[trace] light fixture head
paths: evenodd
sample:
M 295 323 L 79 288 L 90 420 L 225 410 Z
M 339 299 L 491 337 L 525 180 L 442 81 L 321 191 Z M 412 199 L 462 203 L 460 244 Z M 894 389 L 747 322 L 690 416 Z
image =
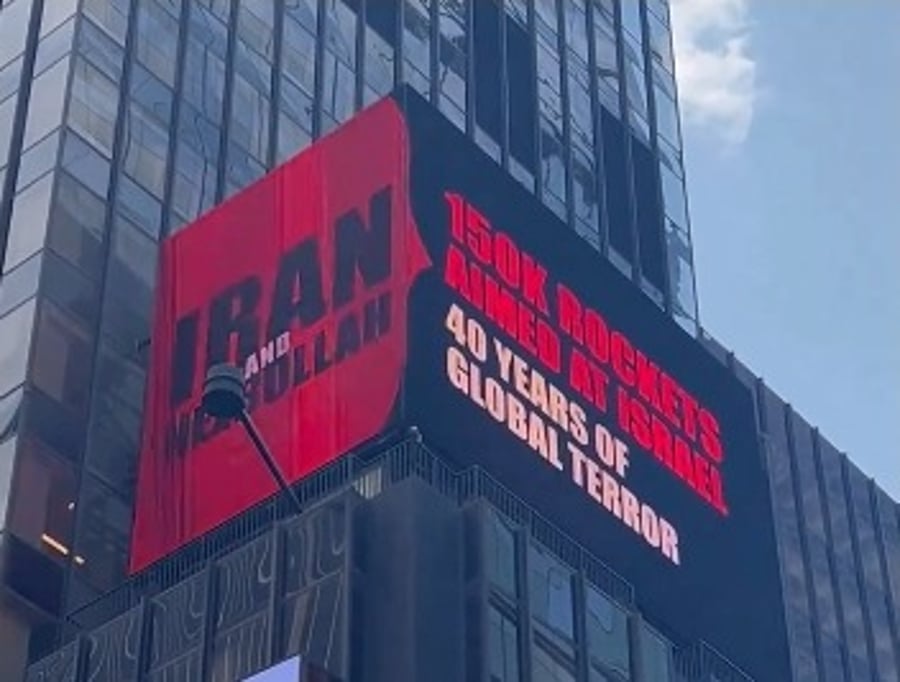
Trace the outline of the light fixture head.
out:
M 230 364 L 224 363 L 211 366 L 208 370 L 203 384 L 202 407 L 205 413 L 213 418 L 235 419 L 246 409 L 247 403 L 243 372 L 240 368 Z

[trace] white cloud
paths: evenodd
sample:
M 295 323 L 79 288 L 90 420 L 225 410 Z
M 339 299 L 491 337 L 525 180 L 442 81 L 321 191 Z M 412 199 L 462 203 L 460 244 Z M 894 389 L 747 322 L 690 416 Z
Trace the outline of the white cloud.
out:
M 749 133 L 758 96 L 756 81 L 756 65 L 749 50 L 748 0 L 672 0 L 671 7 L 673 33 L 680 104 L 685 124 L 701 126 L 732 144 L 740 144 Z

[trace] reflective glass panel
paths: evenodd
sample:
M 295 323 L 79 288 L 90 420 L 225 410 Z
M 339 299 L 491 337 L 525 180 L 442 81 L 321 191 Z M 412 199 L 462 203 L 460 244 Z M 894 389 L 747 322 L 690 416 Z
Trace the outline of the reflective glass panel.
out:
M 63 59 L 33 80 L 29 102 L 26 127 L 23 142 L 23 149 L 28 147 L 48 134 L 59 126 L 62 120 L 69 66 L 69 59 Z
M 69 108 L 69 124 L 108 157 L 111 158 L 115 123 L 117 115 L 119 94 L 117 86 L 100 71 L 83 59 L 77 59 L 75 65 Z
M 0 395 L 5 395 L 24 381 L 28 359 L 34 319 L 35 301 L 31 300 L 8 313 L 0 319 Z
M 571 573 L 545 550 L 532 544 L 529 553 L 529 582 L 530 600 L 533 616 L 541 623 L 549 627 L 554 634 L 561 636 L 570 641 L 574 633 Z
M 628 625 L 628 615 L 626 611 L 601 592 L 589 585 L 586 591 L 586 632 L 588 652 L 591 664 L 598 665 L 603 669 L 615 671 L 627 677 L 630 673 Z
M 4 274 L 0 281 L 0 317 L 6 315 L 9 311 L 18 306 L 37 292 L 41 266 L 41 254 L 36 254 L 10 271 Z
M 31 0 L 19 0 L 3 7 L 0 13 L 0 66 L 4 65 L 23 51 L 28 31 L 28 24 L 30 17 L 31 9 L 34 4 Z
M 55 174 L 50 172 L 18 194 L 14 199 L 12 215 L 10 220 L 6 254 L 2 271 L 10 270 L 39 250 L 44 246 L 50 206 L 50 200 Z
M 488 619 L 488 644 L 489 652 L 488 656 L 489 674 L 491 682 L 519 682 L 518 660 L 517 628 L 514 622 L 505 616 L 494 607 L 490 607 Z

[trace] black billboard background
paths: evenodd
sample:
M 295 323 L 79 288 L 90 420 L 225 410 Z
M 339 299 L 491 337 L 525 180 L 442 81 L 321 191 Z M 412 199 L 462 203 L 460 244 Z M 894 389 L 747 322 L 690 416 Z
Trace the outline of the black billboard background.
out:
M 750 394 L 735 378 L 607 262 L 411 90 L 404 88 L 396 95 L 406 113 L 411 140 L 411 190 L 414 214 L 434 267 L 421 274 L 410 299 L 410 359 L 404 392 L 406 418 L 421 428 L 427 440 L 460 465 L 480 465 L 636 586 L 637 606 L 648 619 L 679 641 L 705 640 L 758 680 L 790 679 L 786 634 L 768 487 L 758 448 Z M 618 430 L 614 418 L 589 411 L 591 421 L 599 421 L 628 443 L 631 451 L 626 486 L 678 527 L 681 565 L 668 562 L 573 483 L 568 473 L 555 470 L 446 380 L 446 353 L 450 340 L 444 324 L 449 306 L 460 299 L 443 282 L 443 264 L 450 237 L 445 192 L 458 192 L 546 267 L 554 281 L 562 281 L 605 318 L 611 328 L 619 329 L 686 389 L 716 411 L 727 459 L 720 465 L 730 511 L 722 517 L 662 465 Z M 476 314 L 490 334 L 501 331 Z M 503 342 L 527 357 L 512 339 Z

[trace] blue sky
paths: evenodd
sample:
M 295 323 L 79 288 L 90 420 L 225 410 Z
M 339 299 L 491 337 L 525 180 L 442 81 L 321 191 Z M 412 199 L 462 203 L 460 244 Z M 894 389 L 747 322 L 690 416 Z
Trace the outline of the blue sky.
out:
M 895 78 L 900 60 L 900 4 L 894 0 L 673 0 L 677 65 L 684 122 L 685 151 L 702 323 L 887 491 L 900 500 L 900 152 L 900 89 Z

